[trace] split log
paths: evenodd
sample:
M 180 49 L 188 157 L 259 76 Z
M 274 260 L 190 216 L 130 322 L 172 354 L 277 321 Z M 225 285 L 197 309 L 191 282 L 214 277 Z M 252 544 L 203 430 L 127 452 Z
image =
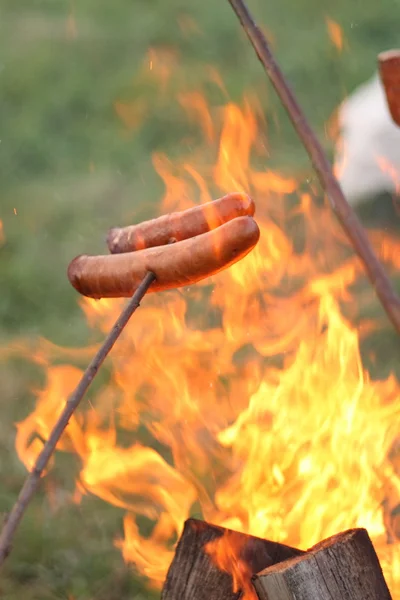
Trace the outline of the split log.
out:
M 400 127 L 400 50 L 391 50 L 380 54 L 379 53 L 378 59 L 380 75 L 385 91 L 388 105 L 391 116 L 394 122 Z
M 362 529 L 352 529 L 327 539 L 313 547 L 304 555 L 271 567 L 253 577 L 253 584 L 256 590 L 259 600 L 326 600 L 390 600 L 391 596 L 387 586 L 374 548 L 366 530 Z
M 303 552 L 285 545 L 236 532 L 195 519 L 188 519 L 185 524 L 183 532 L 176 549 L 175 556 L 169 569 L 160 600 L 237 600 L 246 586 L 252 590 L 251 577 L 266 567 L 295 556 L 303 555 Z

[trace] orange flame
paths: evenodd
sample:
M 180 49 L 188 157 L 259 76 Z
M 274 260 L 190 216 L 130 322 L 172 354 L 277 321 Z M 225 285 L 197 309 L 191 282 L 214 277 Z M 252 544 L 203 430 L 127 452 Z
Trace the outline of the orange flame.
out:
M 224 124 L 219 145 L 218 161 L 216 166 L 214 175 L 215 181 L 218 187 L 225 192 L 234 190 L 243 191 L 248 191 L 248 163 L 251 148 L 255 141 L 257 133 L 257 127 L 254 115 L 247 102 L 243 111 L 237 106 L 233 104 L 228 104 L 225 109 Z
M 376 159 L 378 165 L 382 172 L 388 174 L 393 183 L 393 185 L 396 195 L 400 195 L 400 174 L 396 166 L 391 163 L 388 159 L 382 156 L 378 156 Z
M 332 42 L 340 53 L 343 51 L 344 44 L 344 40 L 343 31 L 340 25 L 329 17 L 326 17 L 326 23 L 329 36 Z
M 199 119 L 203 131 L 206 139 L 210 143 L 214 142 L 215 136 L 213 123 L 208 104 L 205 97 L 199 92 L 189 92 L 180 94 L 179 101 L 190 117 L 194 119 Z
M 233 592 L 236 593 L 242 591 L 241 600 L 258 600 L 251 582 L 251 578 L 254 573 L 251 570 L 247 561 L 243 560 L 242 555 L 246 543 L 244 539 L 231 531 L 226 531 L 222 536 L 206 544 L 205 549 L 219 569 L 228 573 L 232 576 L 233 582 Z
M 179 97 L 189 117 L 197 119 L 207 144 L 215 143 L 216 165 L 208 165 L 199 152 L 197 169 L 186 157 L 174 163 L 161 153 L 153 156 L 153 165 L 167 188 L 159 209 L 164 212 L 192 207 L 195 198 L 203 202 L 229 191 L 249 192 L 255 199 L 261 239 L 254 251 L 239 263 L 215 277 L 189 289 L 150 295 L 110 356 L 111 377 L 91 403 L 87 403 L 72 420 L 57 449 L 78 454 L 82 463 L 75 500 L 89 492 L 125 510 L 124 539 L 116 542 L 125 557 L 158 588 L 162 584 L 184 522 L 197 506 L 207 521 L 232 529 L 305 548 L 338 531 L 356 526 L 366 526 L 375 543 L 394 597 L 400 598 L 400 558 L 395 510 L 400 503 L 400 468 L 393 450 L 400 423 L 399 386 L 393 375 L 385 381 L 372 381 L 361 362 L 358 331 L 343 315 L 360 318 L 353 283 L 362 284 L 361 268 L 327 205 L 314 200 L 311 188 L 275 171 L 252 168 L 252 151 L 261 152 L 259 121 L 249 99 L 241 106 L 228 102 L 218 120 L 201 94 L 190 92 Z M 66 364 L 51 365 L 52 348 L 42 344 L 40 364 L 48 365 L 46 388 L 39 392 L 35 411 L 18 425 L 16 445 L 19 457 L 30 468 L 81 371 Z M 97 302 L 84 298 L 80 304 L 90 327 L 107 332 L 121 309 L 121 301 L 103 300 Z M 399 268 L 399 241 L 375 232 L 371 239 L 383 259 Z M 208 548 L 223 569 L 232 571 L 236 587 L 244 586 L 240 563 L 230 558 L 238 549 L 223 553 L 215 546 Z M 166 86 L 172 67 L 153 52 L 153 71 L 159 71 Z M 143 517 L 155 523 L 150 536 L 142 535 L 140 524 Z M 118 433 L 129 434 L 130 444 L 121 446 Z M 364 300 L 373 301 L 373 295 L 365 293 Z M 70 358 L 64 350 L 64 364 Z
M 3 221 L 0 218 L 0 246 L 4 245 L 6 240 L 5 236 L 4 231 Z

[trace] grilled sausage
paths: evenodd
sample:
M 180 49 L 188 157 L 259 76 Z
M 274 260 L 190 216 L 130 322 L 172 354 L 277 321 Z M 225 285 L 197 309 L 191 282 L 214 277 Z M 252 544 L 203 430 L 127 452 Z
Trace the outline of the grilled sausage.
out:
M 260 233 L 257 224 L 251 216 L 243 216 L 232 220 L 213 230 L 183 241 L 168 245 L 140 250 L 136 252 L 101 256 L 93 256 L 81 255 L 74 259 L 68 267 L 68 277 L 75 289 L 83 295 L 95 298 L 110 297 L 130 297 L 148 271 L 153 272 L 157 278 L 148 291 L 153 292 L 190 285 L 216 273 L 238 261 L 251 251 L 258 241 Z
M 214 201 L 179 212 L 167 214 L 151 220 L 123 228 L 113 228 L 109 231 L 107 239 L 108 247 L 111 253 L 123 253 L 156 246 L 160 246 L 168 244 L 170 240 L 181 241 L 210 231 L 237 217 L 247 215 L 253 216 L 255 211 L 254 201 L 247 194 L 231 193 Z
M 380 54 L 378 57 L 380 76 L 385 90 L 387 102 L 392 119 L 400 127 L 400 50 L 391 50 Z

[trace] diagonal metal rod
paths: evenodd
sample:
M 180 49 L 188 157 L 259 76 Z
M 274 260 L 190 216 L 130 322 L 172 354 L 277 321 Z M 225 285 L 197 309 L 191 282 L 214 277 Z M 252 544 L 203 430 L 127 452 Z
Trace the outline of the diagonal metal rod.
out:
M 132 315 L 139 306 L 142 299 L 149 288 L 156 278 L 154 274 L 149 271 L 145 276 L 137 289 L 121 313 L 107 337 L 87 368 L 77 386 L 68 399 L 63 410 L 41 452 L 38 457 L 32 470 L 28 475 L 17 499 L 3 526 L 0 536 L 0 568 L 12 549 L 12 541 L 19 524 L 39 484 L 41 476 L 51 457 L 61 436 L 66 428 L 71 417 L 86 393 L 102 364 L 127 324 Z
M 335 213 L 354 249 L 363 263 L 366 272 L 386 313 L 396 330 L 400 334 L 400 298 L 396 293 L 389 278 L 374 251 L 363 226 L 347 201 L 335 176 L 330 163 L 314 132 L 307 121 L 306 117 L 271 51 L 264 35 L 257 26 L 243 0 L 229 0 L 230 3 L 260 60 L 292 122 L 295 129 L 309 156 L 322 186 L 328 197 Z

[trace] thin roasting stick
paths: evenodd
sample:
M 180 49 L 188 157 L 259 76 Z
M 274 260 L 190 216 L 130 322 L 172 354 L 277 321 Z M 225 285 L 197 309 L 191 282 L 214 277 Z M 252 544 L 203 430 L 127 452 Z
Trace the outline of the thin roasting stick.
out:
M 75 390 L 69 397 L 61 414 L 42 450 L 38 457 L 32 470 L 28 475 L 17 499 L 11 511 L 6 518 L 0 536 L 0 568 L 12 549 L 12 541 L 18 526 L 39 484 L 41 476 L 56 448 L 57 444 L 71 417 L 86 393 L 102 364 L 114 345 L 132 315 L 139 306 L 142 299 L 150 286 L 156 279 L 154 273 L 148 272 L 123 310 L 95 356 L 87 368 Z
M 321 145 L 309 124 L 292 91 L 285 77 L 281 71 L 270 49 L 265 37 L 254 21 L 244 1 L 240 0 L 229 0 L 230 3 L 260 60 L 292 122 L 295 129 L 309 156 L 322 186 L 328 197 L 335 213 L 355 251 L 361 260 L 368 276 L 386 313 L 396 330 L 400 334 L 400 299 L 393 287 L 391 282 L 370 243 L 367 234 L 358 218 L 347 201 L 337 180 L 334 175 L 330 164 Z

